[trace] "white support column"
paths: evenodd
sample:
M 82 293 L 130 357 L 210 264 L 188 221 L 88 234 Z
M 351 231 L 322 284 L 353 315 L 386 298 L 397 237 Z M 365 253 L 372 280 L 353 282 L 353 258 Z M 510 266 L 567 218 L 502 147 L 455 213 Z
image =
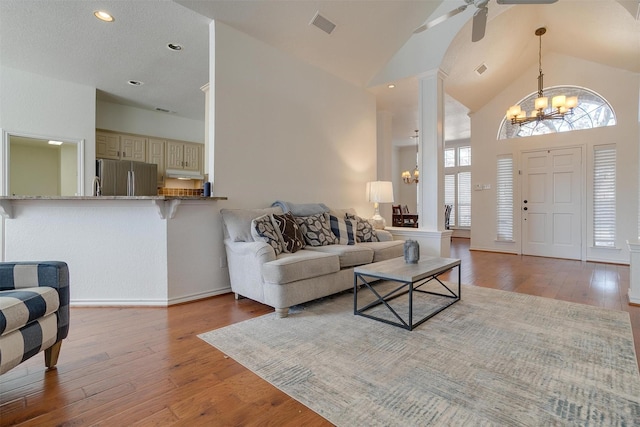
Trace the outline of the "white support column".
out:
M 444 124 L 444 79 L 446 75 L 438 68 L 422 76 L 419 81 L 419 120 L 420 144 L 419 155 L 420 163 L 419 167 L 420 177 L 418 196 L 419 227 L 431 231 L 444 231 L 444 183 L 442 178 L 443 170 Z
M 630 284 L 628 294 L 629 301 L 631 304 L 640 305 L 640 241 L 627 241 L 630 254 Z
M 444 229 L 444 184 L 443 179 L 444 115 L 444 91 L 443 86 L 446 75 L 440 70 L 434 70 L 420 77 L 419 84 L 419 162 L 420 180 L 418 186 L 418 203 L 419 229 L 401 228 L 394 228 L 390 230 L 395 238 L 416 240 L 420 243 L 421 254 L 433 256 L 450 257 L 450 242 L 452 231 Z

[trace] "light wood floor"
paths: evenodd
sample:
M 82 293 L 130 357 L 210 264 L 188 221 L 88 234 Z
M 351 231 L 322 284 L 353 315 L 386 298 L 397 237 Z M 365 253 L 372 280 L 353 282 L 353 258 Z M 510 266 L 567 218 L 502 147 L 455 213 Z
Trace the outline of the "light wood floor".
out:
M 63 425 L 83 426 L 88 425 L 120 426 L 139 425 L 239 425 L 309 426 L 330 425 L 326 420 L 276 389 L 198 338 L 197 334 L 270 312 L 270 308 L 246 299 L 236 301 L 231 294 L 168 308 L 71 308 L 71 333 L 63 343 L 57 370 L 45 372 L 42 354 L 36 356 L 0 377 L 0 424 L 4 426 L 17 424 L 42 426 Z M 469 251 L 467 239 L 454 239 L 451 257 L 462 258 L 462 283 L 508 290 L 630 312 L 637 354 L 640 355 L 640 307 L 629 306 L 626 302 L 630 267 L 614 265 Z

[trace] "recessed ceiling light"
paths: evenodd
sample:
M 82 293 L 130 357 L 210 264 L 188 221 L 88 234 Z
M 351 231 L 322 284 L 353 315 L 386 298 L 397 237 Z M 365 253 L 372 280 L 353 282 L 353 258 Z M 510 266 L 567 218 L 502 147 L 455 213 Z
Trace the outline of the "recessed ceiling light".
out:
M 100 20 L 104 21 L 105 22 L 112 22 L 114 21 L 114 17 L 107 12 L 99 10 L 98 11 L 94 11 L 94 16 Z
M 175 51 L 181 51 L 183 48 L 183 46 L 179 44 L 173 43 L 168 43 L 167 46 L 168 49 Z
M 63 142 L 62 141 L 50 140 L 49 139 L 48 144 L 53 145 L 58 145 L 58 146 L 63 144 Z
M 143 82 L 134 80 L 129 80 L 128 83 L 129 85 L 136 86 L 140 86 L 144 84 Z
M 390 89 L 392 89 L 396 87 L 395 84 L 389 84 L 388 87 Z

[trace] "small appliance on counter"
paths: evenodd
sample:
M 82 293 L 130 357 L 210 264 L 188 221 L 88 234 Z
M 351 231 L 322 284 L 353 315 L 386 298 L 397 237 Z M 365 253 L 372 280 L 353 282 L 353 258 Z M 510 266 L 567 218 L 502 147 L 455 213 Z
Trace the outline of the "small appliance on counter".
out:
M 157 189 L 157 165 L 148 163 L 132 161 L 104 159 L 98 159 L 96 162 L 96 175 L 99 179 L 102 196 L 156 196 L 158 192 Z

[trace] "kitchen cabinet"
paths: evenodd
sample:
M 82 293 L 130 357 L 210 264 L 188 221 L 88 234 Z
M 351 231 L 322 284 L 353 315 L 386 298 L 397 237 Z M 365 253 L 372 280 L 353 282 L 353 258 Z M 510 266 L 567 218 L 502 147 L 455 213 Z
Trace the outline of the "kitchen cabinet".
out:
M 114 133 L 101 131 L 96 131 L 96 158 L 100 158 L 120 160 L 130 160 L 144 162 L 146 159 L 146 149 L 147 139 L 140 136 Z
M 167 141 L 166 146 L 166 169 L 174 169 L 192 171 L 202 171 L 201 162 L 201 155 L 203 144 L 192 143 L 176 141 Z
M 165 154 L 166 140 L 162 139 L 153 138 L 149 138 L 147 142 L 147 149 L 146 162 L 149 163 L 157 164 L 158 184 L 159 188 L 164 186 L 165 170 Z

